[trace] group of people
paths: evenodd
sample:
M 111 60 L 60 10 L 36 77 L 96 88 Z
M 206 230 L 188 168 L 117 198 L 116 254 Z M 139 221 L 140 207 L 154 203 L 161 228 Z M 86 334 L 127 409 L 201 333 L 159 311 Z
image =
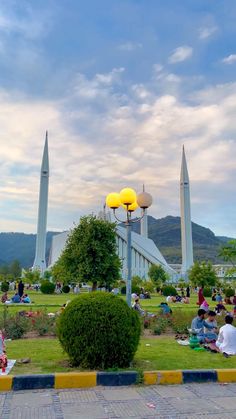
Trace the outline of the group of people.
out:
M 218 330 L 216 318 L 216 312 L 211 310 L 207 312 L 202 308 L 198 309 L 198 314 L 192 321 L 191 328 L 194 333 L 194 330 L 200 343 L 205 345 L 204 347 L 214 352 L 221 352 L 227 357 L 231 355 L 236 355 L 236 327 L 233 326 L 233 321 L 234 319 L 232 314 L 227 314 L 225 317 L 225 325 Z
M 29 295 L 25 293 L 24 295 L 24 284 L 21 279 L 18 284 L 18 289 L 17 291 L 12 298 L 8 297 L 8 296 L 7 292 L 3 293 L 2 297 L 1 298 L 1 302 L 4 304 L 10 304 L 15 303 L 13 304 L 24 303 L 31 303 L 31 301 Z

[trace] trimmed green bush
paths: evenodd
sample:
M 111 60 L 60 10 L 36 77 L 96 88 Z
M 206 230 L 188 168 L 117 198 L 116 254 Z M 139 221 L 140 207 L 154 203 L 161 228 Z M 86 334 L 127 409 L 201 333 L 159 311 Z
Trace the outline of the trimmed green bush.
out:
M 121 368 L 129 367 L 138 346 L 141 330 L 141 325 L 139 316 L 135 311 L 129 308 L 123 299 L 108 293 L 97 292 L 87 294 L 83 294 L 72 301 L 65 309 L 58 319 L 57 330 L 60 343 L 74 365 L 92 369 Z
M 203 293 L 204 297 L 211 297 L 212 296 L 212 292 L 211 288 L 207 287 L 204 287 L 203 289 Z
M 138 294 L 139 295 L 141 291 L 140 287 L 136 286 L 137 285 L 132 285 L 132 293 Z M 121 287 L 121 294 L 124 295 L 126 294 L 126 285 L 125 285 Z
M 70 292 L 70 288 L 69 285 L 63 285 L 62 290 L 63 293 L 69 293 Z
M 5 281 L 1 283 L 1 290 L 2 292 L 6 292 L 9 291 L 9 286 L 8 282 Z
M 224 290 L 225 295 L 228 299 L 229 298 L 235 295 L 235 293 L 233 289 L 232 288 L 228 288 Z
M 177 295 L 177 291 L 176 290 L 173 286 L 169 285 L 167 285 L 162 288 L 162 292 L 164 296 L 175 296 Z
M 42 293 L 47 294 L 53 294 L 55 290 L 55 284 L 51 282 L 48 280 L 42 280 L 41 283 L 40 289 Z

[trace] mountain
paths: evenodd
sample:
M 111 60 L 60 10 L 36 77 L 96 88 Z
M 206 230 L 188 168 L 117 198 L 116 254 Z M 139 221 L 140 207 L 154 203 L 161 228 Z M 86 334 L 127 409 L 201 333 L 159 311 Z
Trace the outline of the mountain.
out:
M 180 217 L 167 216 L 163 218 L 157 219 L 151 216 L 148 216 L 148 232 L 149 236 L 155 243 L 166 259 L 170 263 L 181 263 L 181 234 Z M 217 236 L 209 229 L 192 222 L 193 246 L 194 256 L 194 260 L 209 260 L 216 264 L 217 263 L 222 263 L 223 261 L 218 255 L 221 246 L 231 238 Z M 140 227 L 138 222 L 137 224 L 133 224 L 133 230 L 138 233 L 140 232 Z
M 35 254 L 36 238 L 36 234 L 14 233 L 0 233 L 0 265 L 9 265 L 12 261 L 17 259 L 20 263 L 22 267 L 27 268 L 32 267 L 34 260 Z M 48 260 L 49 254 L 50 249 L 53 235 L 59 234 L 55 232 L 48 232 L 46 239 L 46 260 Z
M 181 263 L 181 238 L 180 217 L 169 216 L 158 219 L 148 215 L 148 224 L 149 236 L 155 243 L 169 263 Z M 12 233 L 0 233 L 0 265 L 10 264 L 15 259 L 19 260 L 22 267 L 27 268 L 32 267 L 35 254 L 36 234 Z M 214 264 L 223 262 L 218 256 L 220 247 L 232 238 L 217 236 L 209 229 L 192 222 L 193 243 L 194 257 L 195 260 L 211 260 Z M 48 260 L 53 235 L 59 234 L 55 232 L 48 232 L 46 242 L 46 259 Z M 140 232 L 140 223 L 133 223 L 133 230 L 138 233 Z

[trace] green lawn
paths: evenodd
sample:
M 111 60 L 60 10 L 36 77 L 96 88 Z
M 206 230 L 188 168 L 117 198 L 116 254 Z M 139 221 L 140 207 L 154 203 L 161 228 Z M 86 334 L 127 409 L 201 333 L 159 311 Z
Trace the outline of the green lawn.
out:
M 154 370 L 189 369 L 235 368 L 236 368 L 236 356 L 226 359 L 220 354 L 215 354 L 207 352 L 198 352 L 187 347 L 179 346 L 172 337 L 163 336 L 155 339 L 146 339 L 142 338 L 133 364 L 129 369 Z M 32 363 L 17 365 L 13 368 L 12 373 L 16 375 L 23 374 L 65 372 L 79 370 L 75 368 L 69 368 L 67 355 L 63 352 L 57 339 L 40 339 L 24 339 L 7 342 L 7 353 L 9 359 L 18 359 L 30 357 Z
M 72 300 L 78 296 L 73 293 L 65 294 L 59 294 L 47 295 L 37 292 L 29 291 L 28 293 L 31 299 L 34 304 L 25 305 L 21 304 L 15 304 L 7 306 L 10 312 L 16 312 L 22 310 L 38 310 L 43 308 L 50 312 L 55 312 L 59 310 L 57 309 L 69 300 Z M 144 309 L 153 312 L 159 311 L 157 307 L 161 302 L 166 300 L 166 297 L 154 294 L 151 299 L 141 300 L 141 304 Z M 172 310 L 180 310 L 197 312 L 198 307 L 196 303 L 197 301 L 197 296 L 195 293 L 190 299 L 190 304 L 174 303 L 170 304 Z M 206 298 L 210 306 L 210 308 L 215 309 L 216 303 L 211 301 L 211 298 Z M 0 313 L 3 309 L 4 305 L 0 303 Z M 228 309 L 231 311 L 232 307 L 228 306 Z M 12 296 L 14 294 L 12 292 L 8 295 Z

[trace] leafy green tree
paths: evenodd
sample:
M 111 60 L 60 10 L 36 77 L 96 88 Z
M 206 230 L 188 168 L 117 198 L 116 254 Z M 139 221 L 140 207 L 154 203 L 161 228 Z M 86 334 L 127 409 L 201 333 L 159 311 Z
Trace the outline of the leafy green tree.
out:
M 202 286 L 200 287 L 209 286 L 207 287 L 215 286 L 217 281 L 217 276 L 215 272 L 211 263 L 209 262 L 204 262 L 200 263 L 197 260 L 189 271 L 188 276 L 189 280 L 193 286 Z
M 24 276 L 23 281 L 30 284 L 35 284 L 40 283 L 41 279 L 40 277 L 40 273 L 39 271 L 35 271 L 27 270 L 29 271 L 24 271 Z
M 64 262 L 64 258 L 62 255 L 56 262 L 51 269 L 51 273 L 53 281 L 56 282 L 63 282 L 64 285 L 71 284 L 69 283 L 73 282 L 73 276 L 68 272 Z
M 19 278 L 21 275 L 21 266 L 19 261 L 18 260 L 14 260 L 10 265 L 9 269 L 9 273 L 13 275 L 14 279 Z
M 155 285 L 156 286 L 162 286 L 168 279 L 169 278 L 167 273 L 165 271 L 161 265 L 151 265 L 148 272 L 148 275 L 151 280 Z
M 221 249 L 219 253 L 219 255 L 224 261 L 229 262 L 233 265 L 232 266 L 236 268 L 236 241 L 235 239 L 227 242 L 227 244 L 221 247 Z
M 98 284 L 108 287 L 120 278 L 120 271 L 121 263 L 117 253 L 117 249 L 115 224 L 97 218 L 93 215 L 81 217 L 79 224 L 74 228 L 69 236 L 64 250 L 58 262 L 59 266 L 63 266 L 64 270 L 68 275 L 69 280 L 75 282 L 79 281 L 84 282 L 91 281 L 93 284 L 93 289 L 96 289 Z

